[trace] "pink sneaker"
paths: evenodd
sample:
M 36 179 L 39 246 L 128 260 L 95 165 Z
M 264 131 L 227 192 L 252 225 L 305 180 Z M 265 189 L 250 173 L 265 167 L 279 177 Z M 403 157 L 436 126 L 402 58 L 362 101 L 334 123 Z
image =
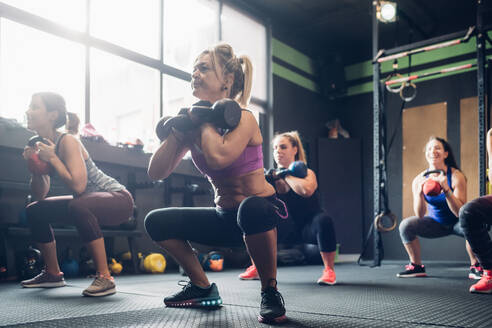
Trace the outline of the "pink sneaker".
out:
M 333 269 L 332 269 L 328 267 L 326 268 L 325 268 L 322 275 L 317 281 L 318 284 L 323 285 L 332 285 L 336 284 L 336 275 Z
M 258 280 L 259 278 L 259 276 L 256 268 L 255 265 L 251 265 L 242 273 L 238 275 L 239 279 L 244 280 Z
M 469 291 L 472 293 L 484 293 L 491 294 L 492 292 L 492 270 L 484 270 L 483 273 L 482 278 L 475 284 L 470 287 Z

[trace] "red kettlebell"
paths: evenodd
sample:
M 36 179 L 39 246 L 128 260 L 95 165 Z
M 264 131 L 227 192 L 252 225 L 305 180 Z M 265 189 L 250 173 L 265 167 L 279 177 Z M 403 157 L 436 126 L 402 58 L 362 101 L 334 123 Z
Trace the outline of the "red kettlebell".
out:
M 38 154 L 34 153 L 29 157 L 27 162 L 29 171 L 34 174 L 43 175 L 49 174 L 50 170 L 50 166 L 49 163 L 40 159 Z
M 49 163 L 44 161 L 40 159 L 38 154 L 34 153 L 28 158 L 27 162 L 29 171 L 34 174 L 42 175 L 49 174 L 50 170 L 50 166 Z M 43 138 L 37 135 L 32 137 L 28 140 L 28 146 L 31 147 L 35 147 L 37 142 L 42 142 L 46 144 L 48 144 L 48 142 Z
M 432 179 L 428 179 L 424 182 L 423 187 L 423 193 L 428 196 L 436 196 L 440 194 L 442 190 L 441 185 L 436 181 Z

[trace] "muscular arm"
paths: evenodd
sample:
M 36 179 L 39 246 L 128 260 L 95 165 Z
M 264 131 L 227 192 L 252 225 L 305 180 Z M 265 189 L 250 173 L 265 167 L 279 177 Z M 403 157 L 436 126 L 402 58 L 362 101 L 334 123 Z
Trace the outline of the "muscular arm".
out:
M 463 174 L 458 170 L 454 169 L 452 178 L 454 191 L 451 193 L 446 193 L 446 200 L 449 207 L 451 211 L 454 215 L 458 217 L 460 208 L 466 203 L 466 180 Z M 444 190 L 445 193 L 448 190 Z
M 308 175 L 304 178 L 299 178 L 289 175 L 285 176 L 285 181 L 294 192 L 299 195 L 306 198 L 310 197 L 314 193 L 318 186 L 316 177 L 315 172 L 308 168 Z
M 175 136 L 180 132 L 172 132 L 167 139 L 164 140 L 156 151 L 151 157 L 148 168 L 148 174 L 151 179 L 155 180 L 164 179 L 168 177 L 176 167 L 190 148 L 186 145 L 184 134 L 179 137 Z
M 426 203 L 422 190 L 422 185 L 425 180 L 421 173 L 414 178 L 414 179 L 412 183 L 413 203 L 413 209 L 416 216 L 420 218 L 424 217 L 424 216 L 426 212 Z
M 223 136 L 218 133 L 213 125 L 206 123 L 201 125 L 201 147 L 206 161 L 210 168 L 215 170 L 219 170 L 229 166 L 235 161 L 244 150 L 258 131 L 258 125 L 253 115 L 247 111 L 243 111 L 239 125 L 233 130 Z M 257 141 L 259 145 L 262 141 L 260 136 Z

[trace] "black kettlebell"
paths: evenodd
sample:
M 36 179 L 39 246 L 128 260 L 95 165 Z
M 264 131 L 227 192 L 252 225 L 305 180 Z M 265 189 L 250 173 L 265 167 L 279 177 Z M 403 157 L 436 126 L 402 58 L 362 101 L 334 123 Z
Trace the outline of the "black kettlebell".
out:
M 19 274 L 21 280 L 25 280 L 30 279 L 34 277 L 40 273 L 43 267 L 42 261 L 41 254 L 39 250 L 29 246 L 27 250 L 20 253 Z

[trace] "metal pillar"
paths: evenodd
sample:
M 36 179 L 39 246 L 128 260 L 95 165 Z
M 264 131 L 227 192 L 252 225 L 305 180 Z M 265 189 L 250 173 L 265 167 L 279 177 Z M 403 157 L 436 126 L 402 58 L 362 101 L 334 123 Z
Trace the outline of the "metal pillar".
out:
M 371 220 L 378 215 L 381 209 L 381 199 L 380 195 L 381 179 L 380 170 L 382 157 L 381 156 L 380 137 L 381 121 L 380 80 L 380 64 L 376 60 L 373 64 L 373 146 L 373 217 Z M 377 14 L 377 1 L 373 1 L 372 34 L 372 40 L 373 58 L 376 58 L 379 48 L 379 32 Z M 380 233 L 374 226 L 373 233 L 373 248 L 374 252 L 373 257 L 373 266 L 380 266 L 382 258 L 382 253 L 380 249 L 381 239 Z
M 486 172 L 485 165 L 486 161 L 485 150 L 486 118 L 485 99 L 486 82 L 485 77 L 485 34 L 486 32 L 483 25 L 483 12 L 484 0 L 477 0 L 477 20 L 476 24 L 477 32 L 476 42 L 477 54 L 477 86 L 478 108 L 478 141 L 479 139 L 478 146 L 479 158 L 478 162 L 479 182 L 479 190 L 480 196 L 486 195 Z

